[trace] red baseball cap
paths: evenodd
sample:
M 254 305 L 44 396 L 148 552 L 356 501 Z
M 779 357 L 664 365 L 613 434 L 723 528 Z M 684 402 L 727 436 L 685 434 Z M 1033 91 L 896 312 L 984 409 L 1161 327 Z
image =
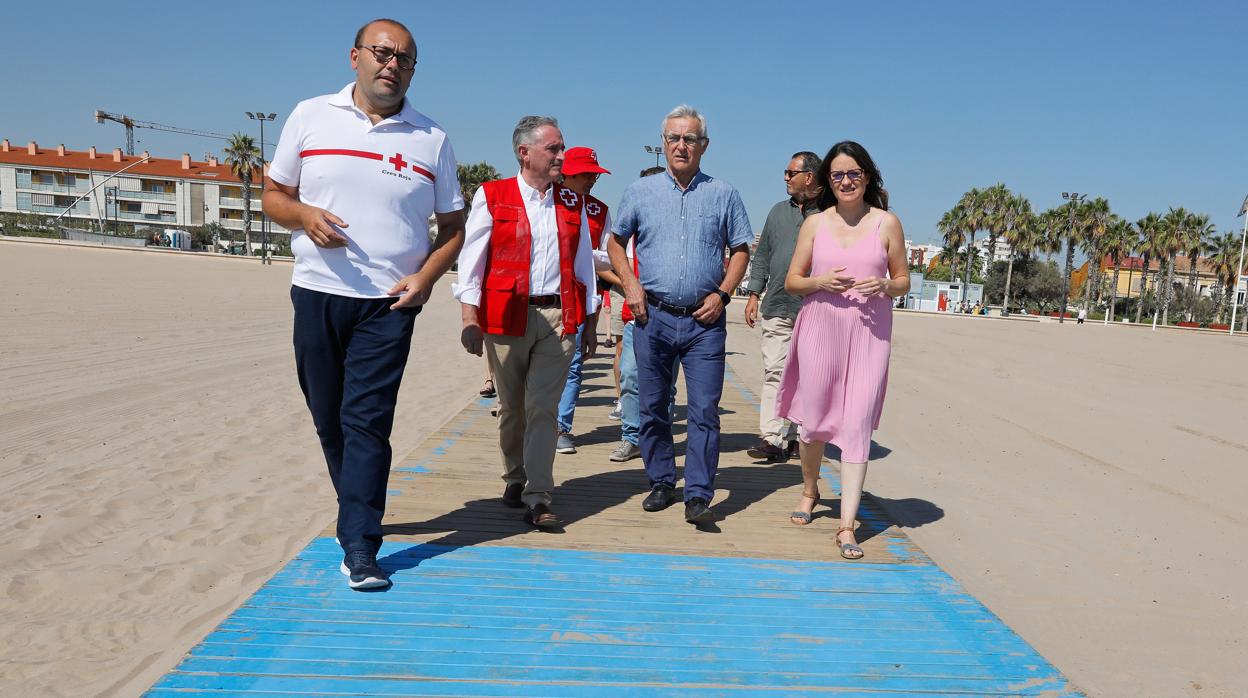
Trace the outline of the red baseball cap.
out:
M 585 173 L 591 173 L 610 174 L 610 171 L 599 165 L 595 151 L 587 147 L 572 147 L 565 151 L 562 173 L 569 176 Z

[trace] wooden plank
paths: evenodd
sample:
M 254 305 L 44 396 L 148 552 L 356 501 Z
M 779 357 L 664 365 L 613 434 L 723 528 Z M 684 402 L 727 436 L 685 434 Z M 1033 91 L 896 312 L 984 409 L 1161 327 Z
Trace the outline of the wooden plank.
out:
M 696 528 L 685 523 L 679 506 L 651 515 L 638 506 L 647 486 L 639 460 L 619 465 L 606 460 L 619 430 L 606 420 L 605 370 L 591 370 L 590 401 L 577 412 L 578 423 L 598 424 L 571 456 L 558 456 L 555 506 L 568 524 L 562 534 L 534 532 L 497 499 L 502 485 L 490 401 L 476 400 L 393 469 L 381 563 L 392 575 L 395 586 L 379 594 L 349 591 L 337 568 L 342 556 L 330 526 L 148 692 L 153 697 L 195 694 L 226 696 L 645 696 L 834 694 L 840 696 L 913 695 L 1079 695 L 1054 668 L 925 556 L 868 498 L 859 517 L 866 560 L 842 561 L 831 542 L 836 523 L 824 506 L 812 526 L 794 527 L 786 519 L 802 488 L 797 464 L 752 464 L 742 450 L 752 439 L 758 413 L 751 393 L 730 372 L 724 396 L 722 455 L 714 525 Z M 835 503 L 836 471 L 825 464 L 825 503 Z

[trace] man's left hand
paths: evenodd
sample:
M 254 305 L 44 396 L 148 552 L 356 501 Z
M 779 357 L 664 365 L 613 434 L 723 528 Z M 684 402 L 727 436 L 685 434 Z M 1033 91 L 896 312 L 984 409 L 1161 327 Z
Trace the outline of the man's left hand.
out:
M 598 343 L 597 332 L 597 314 L 587 317 L 582 332 L 581 350 L 583 359 L 595 356 Z
M 723 302 L 718 292 L 713 292 L 704 298 L 701 305 L 692 315 L 695 320 L 704 325 L 710 325 L 716 322 L 722 314 L 724 307 Z
M 393 310 L 422 306 L 429 300 L 432 284 L 426 284 L 419 274 L 412 274 L 403 278 L 390 289 L 388 295 L 402 294 L 398 301 L 389 307 Z

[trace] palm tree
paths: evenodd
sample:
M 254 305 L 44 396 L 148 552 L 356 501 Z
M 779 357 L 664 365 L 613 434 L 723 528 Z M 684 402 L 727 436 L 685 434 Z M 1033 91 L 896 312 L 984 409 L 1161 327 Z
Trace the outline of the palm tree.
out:
M 1002 303 L 1002 315 L 1008 315 L 1013 270 L 1015 261 L 1020 254 L 1028 255 L 1035 249 L 1038 239 L 1038 221 L 1032 211 L 1030 202 L 1021 195 L 1011 197 L 1003 214 L 1003 234 L 1010 247 L 1010 253 L 1007 266 L 1007 274 Z
M 481 162 L 467 165 L 461 163 L 457 165 L 457 173 L 463 199 L 466 207 L 470 206 L 473 196 L 482 182 L 496 180 L 500 178 L 499 172 L 491 165 L 486 162 Z
M 1079 205 L 1076 215 L 1075 231 L 1077 244 L 1088 256 L 1088 272 L 1085 279 L 1083 308 L 1087 308 L 1094 288 L 1099 290 L 1102 263 L 1104 258 L 1102 251 L 1102 239 L 1106 232 L 1112 214 L 1107 200 L 1099 197 Z
M 243 191 L 243 204 L 244 254 L 251 255 L 250 229 L 251 223 L 251 199 L 250 192 L 253 176 L 261 162 L 261 155 L 252 137 L 241 133 L 236 133 L 231 136 L 224 150 L 225 160 L 233 174 L 241 180 Z
M 1107 317 L 1109 321 L 1113 321 L 1115 313 L 1118 282 L 1124 254 L 1129 257 L 1133 248 L 1136 237 L 1135 227 L 1129 222 L 1113 214 L 1102 240 L 1102 244 L 1099 252 L 1109 256 L 1114 264 L 1114 270 L 1110 288 L 1111 294 Z
M 958 250 L 966 243 L 966 213 L 961 200 L 953 208 L 943 214 L 937 224 L 937 228 L 942 235 L 945 245 L 940 254 L 941 258 L 948 261 L 951 271 L 951 281 L 954 277 L 955 259 L 961 259 Z
M 1151 258 L 1158 258 L 1155 253 L 1157 249 L 1156 241 L 1161 219 L 1159 215 L 1151 212 L 1136 222 L 1136 227 L 1139 233 L 1139 238 L 1136 245 L 1142 256 L 1141 273 L 1141 280 L 1135 320 L 1137 324 L 1141 321 L 1146 291 L 1148 287 L 1148 271 Z M 1156 293 L 1157 284 L 1154 284 L 1154 296 Z M 1160 263 L 1158 271 L 1160 273 Z
M 1197 264 L 1202 252 L 1206 252 L 1209 248 L 1209 244 L 1216 232 L 1215 228 L 1210 222 L 1209 216 L 1192 214 L 1188 217 L 1184 240 L 1184 250 L 1187 254 L 1189 263 L 1188 286 L 1192 299 L 1197 298 L 1197 285 L 1198 271 Z M 1189 322 L 1194 319 L 1194 306 L 1188 309 L 1187 318 Z
M 1185 249 L 1188 225 L 1192 217 L 1188 211 L 1181 207 L 1175 210 L 1172 206 L 1162 220 L 1162 225 L 1158 235 L 1159 243 L 1166 260 L 1166 280 L 1162 292 L 1162 325 L 1168 324 L 1168 315 L 1169 307 L 1173 297 L 1173 286 L 1174 264 L 1179 251 Z
M 1223 301 L 1218 303 L 1217 314 L 1217 323 L 1221 324 L 1225 316 L 1225 312 L 1236 300 L 1234 296 L 1238 282 L 1239 272 L 1239 241 L 1233 233 L 1226 233 L 1211 240 L 1209 248 L 1210 259 L 1217 282 L 1222 292 Z

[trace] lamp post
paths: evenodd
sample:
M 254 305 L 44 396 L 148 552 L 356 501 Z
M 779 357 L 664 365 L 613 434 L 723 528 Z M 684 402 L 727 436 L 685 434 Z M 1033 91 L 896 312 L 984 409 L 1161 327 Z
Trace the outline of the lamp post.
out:
M 644 146 L 645 153 L 646 152 L 654 155 L 656 159 L 656 167 L 660 166 L 660 158 L 663 153 L 662 146 L 651 146 L 648 145 Z
M 260 121 L 261 168 L 260 166 L 261 180 L 260 186 L 263 192 L 264 165 L 266 160 L 265 149 L 264 127 L 265 121 L 272 121 L 276 119 L 276 113 L 265 113 L 259 111 L 255 112 L 245 112 L 248 118 Z M 271 259 L 269 253 L 269 221 L 261 209 L 262 264 L 271 264 Z M 245 192 L 246 197 L 250 194 Z
M 1070 209 L 1066 261 L 1063 280 L 1063 292 L 1059 312 L 1059 323 L 1063 325 L 1068 305 L 1070 285 L 1070 276 L 1072 272 L 1074 237 L 1073 239 L 1074 220 L 1076 205 L 1086 199 L 1087 195 L 1074 192 L 1062 192 L 1062 198 L 1070 201 Z M 1091 269 L 1089 263 L 1089 274 Z
M 1244 268 L 1245 240 L 1248 239 L 1248 216 L 1244 216 L 1248 211 L 1248 197 L 1245 198 L 1238 216 L 1245 217 L 1243 233 L 1241 235 L 1241 248 L 1239 258 L 1239 263 L 1236 269 L 1234 285 L 1233 298 L 1236 302 L 1232 304 L 1233 309 L 1231 321 L 1228 334 L 1233 335 L 1235 331 L 1236 313 L 1238 306 L 1238 290 L 1240 278 L 1243 276 Z M 1245 301 L 1248 303 L 1248 289 L 1246 289 Z

